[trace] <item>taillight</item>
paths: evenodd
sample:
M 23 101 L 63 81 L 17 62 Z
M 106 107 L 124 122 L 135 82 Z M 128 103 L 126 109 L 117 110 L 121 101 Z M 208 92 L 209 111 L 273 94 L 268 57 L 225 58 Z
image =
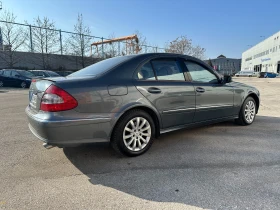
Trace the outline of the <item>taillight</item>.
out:
M 73 97 L 68 93 L 62 89 L 54 85 L 51 85 L 45 92 L 43 96 L 42 96 L 40 108 L 42 111 L 53 112 L 64 111 L 72 109 L 74 109 L 78 104 L 75 98 Z
M 32 82 L 36 82 L 36 79 L 32 79 Z

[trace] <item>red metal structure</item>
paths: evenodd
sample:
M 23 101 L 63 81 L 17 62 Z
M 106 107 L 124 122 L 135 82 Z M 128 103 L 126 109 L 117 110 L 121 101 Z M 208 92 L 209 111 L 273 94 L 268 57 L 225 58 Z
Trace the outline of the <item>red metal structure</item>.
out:
M 139 40 L 136 34 L 133 34 L 135 35 L 121 37 L 117 38 L 109 39 L 111 40 L 106 40 L 95 42 L 91 44 L 91 55 L 92 57 L 92 52 L 93 46 L 96 47 L 96 52 L 98 56 L 100 56 L 98 47 L 101 45 L 101 51 L 102 55 L 104 53 L 103 49 L 103 45 L 106 44 L 111 44 L 114 42 L 119 42 L 117 43 L 124 42 L 125 44 L 125 50 L 126 54 L 138 54 L 141 49 L 139 46 Z M 119 50 L 120 52 L 120 49 Z

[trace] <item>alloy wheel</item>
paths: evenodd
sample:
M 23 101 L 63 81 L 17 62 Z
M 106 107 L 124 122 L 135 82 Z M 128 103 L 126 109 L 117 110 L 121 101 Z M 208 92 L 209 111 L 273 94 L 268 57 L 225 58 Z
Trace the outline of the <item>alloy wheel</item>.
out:
M 245 114 L 245 118 L 248 123 L 252 123 L 254 119 L 256 111 L 254 102 L 250 100 L 251 101 L 248 101 L 247 105 L 246 103 L 244 114 Z
M 24 82 L 22 82 L 21 85 L 22 88 L 26 88 L 26 83 Z
M 139 151 L 145 148 L 148 144 L 151 138 L 151 127 L 149 121 L 142 117 L 136 117 L 132 119 L 126 124 L 126 125 L 123 132 L 123 139 L 124 143 L 127 148 L 128 149 L 132 151 Z

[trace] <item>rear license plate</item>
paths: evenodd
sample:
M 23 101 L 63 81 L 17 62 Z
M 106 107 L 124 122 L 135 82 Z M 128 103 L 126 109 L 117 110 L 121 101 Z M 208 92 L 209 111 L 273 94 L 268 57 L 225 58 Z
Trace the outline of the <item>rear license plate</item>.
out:
M 30 102 L 30 106 L 35 109 L 36 109 L 37 101 L 37 95 L 33 94 Z

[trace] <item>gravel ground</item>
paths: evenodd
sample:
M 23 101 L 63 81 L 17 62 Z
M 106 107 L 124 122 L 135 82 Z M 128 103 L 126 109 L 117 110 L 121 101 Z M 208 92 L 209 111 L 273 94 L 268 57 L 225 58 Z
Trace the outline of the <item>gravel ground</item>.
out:
M 42 147 L 42 143 L 33 136 L 28 129 L 24 110 L 28 102 L 28 91 L 19 89 L 0 89 L 0 189 L 0 209 L 131 209 L 255 209 L 279 209 L 280 203 L 280 125 L 280 79 L 234 78 L 234 80 L 246 83 L 257 87 L 261 93 L 261 107 L 254 124 L 246 127 L 238 126 L 231 122 L 227 122 L 199 128 L 181 130 L 162 135 L 147 153 L 139 157 L 129 158 L 116 156 L 108 144 L 98 144 L 86 147 L 68 148 L 64 149 L 54 148 L 48 151 Z

